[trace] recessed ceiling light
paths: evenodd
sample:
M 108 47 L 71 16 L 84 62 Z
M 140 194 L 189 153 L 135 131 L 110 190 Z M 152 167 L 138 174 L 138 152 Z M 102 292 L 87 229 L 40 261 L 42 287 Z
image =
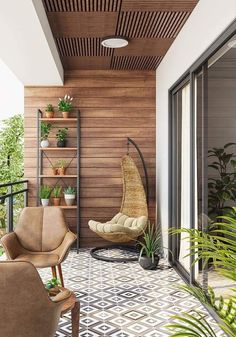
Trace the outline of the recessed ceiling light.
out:
M 124 37 L 120 36 L 110 36 L 103 38 L 101 42 L 102 46 L 106 47 L 107 48 L 120 48 L 124 47 L 128 45 L 128 39 Z

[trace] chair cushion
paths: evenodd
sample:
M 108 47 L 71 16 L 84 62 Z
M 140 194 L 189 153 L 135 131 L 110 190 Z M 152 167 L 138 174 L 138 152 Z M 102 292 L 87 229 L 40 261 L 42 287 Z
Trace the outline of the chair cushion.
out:
M 126 233 L 131 235 L 137 234 L 137 236 L 142 233 L 142 232 L 145 228 L 147 222 L 147 218 L 146 216 L 142 216 L 137 218 L 132 218 L 127 216 L 127 215 L 121 213 L 117 213 L 109 222 L 103 223 L 98 222 L 91 220 L 89 222 L 89 226 L 92 231 L 99 233 Z
M 30 262 L 37 268 L 44 268 L 53 266 L 57 265 L 59 260 L 59 256 L 55 254 L 42 254 L 38 253 L 40 254 L 22 254 L 17 256 L 17 258 L 15 258 L 15 261 L 23 261 Z

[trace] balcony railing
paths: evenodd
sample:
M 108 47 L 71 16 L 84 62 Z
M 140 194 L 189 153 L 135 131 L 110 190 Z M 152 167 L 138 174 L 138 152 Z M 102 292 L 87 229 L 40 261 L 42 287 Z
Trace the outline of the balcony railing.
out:
M 20 209 L 28 205 L 28 180 L 22 180 L 20 181 L 12 182 L 0 184 L 0 200 L 1 212 L 0 219 L 1 221 L 0 226 L 0 230 L 4 228 L 6 232 L 11 232 L 14 228 L 14 208 Z

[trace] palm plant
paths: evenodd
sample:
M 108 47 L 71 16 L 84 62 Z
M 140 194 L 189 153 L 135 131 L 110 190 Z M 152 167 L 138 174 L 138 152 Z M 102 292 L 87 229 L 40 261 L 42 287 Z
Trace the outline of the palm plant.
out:
M 221 222 L 217 222 L 217 227 L 213 224 L 210 234 L 194 229 L 172 229 L 170 233 L 174 234 L 187 233 L 191 244 L 189 255 L 194 256 L 194 263 L 196 263 L 202 259 L 204 267 L 210 259 L 217 272 L 236 282 L 236 208 L 233 208 L 231 214 L 227 216 L 222 216 L 218 217 Z M 217 297 L 212 288 L 208 287 L 208 292 L 206 293 L 200 288 L 192 286 L 185 286 L 184 289 L 207 306 L 214 309 L 222 320 L 222 324 L 219 324 L 223 331 L 225 331 L 231 337 L 236 336 L 236 296 L 230 296 L 225 299 L 221 296 Z M 191 334 L 189 328 L 196 329 L 194 316 L 188 315 L 187 320 L 183 320 L 187 317 L 184 314 L 184 317 L 178 316 L 174 317 L 175 323 L 168 326 L 175 329 L 178 331 L 171 336 L 188 336 L 201 337 L 205 336 L 210 337 L 216 335 L 206 334 L 199 334 L 196 331 Z M 201 323 L 207 328 L 208 322 L 203 318 L 200 319 Z M 236 292 L 236 288 L 232 290 Z

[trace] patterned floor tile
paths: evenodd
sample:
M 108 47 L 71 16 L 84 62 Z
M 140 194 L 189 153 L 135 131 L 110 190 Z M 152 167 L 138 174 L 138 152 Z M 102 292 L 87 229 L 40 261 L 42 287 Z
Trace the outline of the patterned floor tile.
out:
M 81 304 L 80 333 L 78 337 L 169 337 L 170 333 L 165 325 L 170 322 L 172 316 L 183 311 L 186 312 L 191 312 L 196 309 L 201 311 L 208 317 L 208 313 L 198 301 L 180 289 L 178 286 L 184 283 L 177 274 L 171 269 L 167 265 L 165 261 L 161 261 L 161 268 L 154 271 L 144 271 L 137 262 L 127 263 L 111 263 L 95 260 L 90 255 L 89 250 L 81 250 L 78 254 L 71 252 L 62 267 L 65 279 L 65 285 L 74 291 Z M 56 337 L 67 337 L 71 336 L 71 325 L 70 312 L 60 320 L 59 327 Z M 43 270 L 40 273 L 44 281 L 51 278 L 50 270 Z M 215 322 L 212 318 L 207 318 L 213 327 L 218 328 Z M 218 336 L 223 337 L 223 333 L 219 331 Z

